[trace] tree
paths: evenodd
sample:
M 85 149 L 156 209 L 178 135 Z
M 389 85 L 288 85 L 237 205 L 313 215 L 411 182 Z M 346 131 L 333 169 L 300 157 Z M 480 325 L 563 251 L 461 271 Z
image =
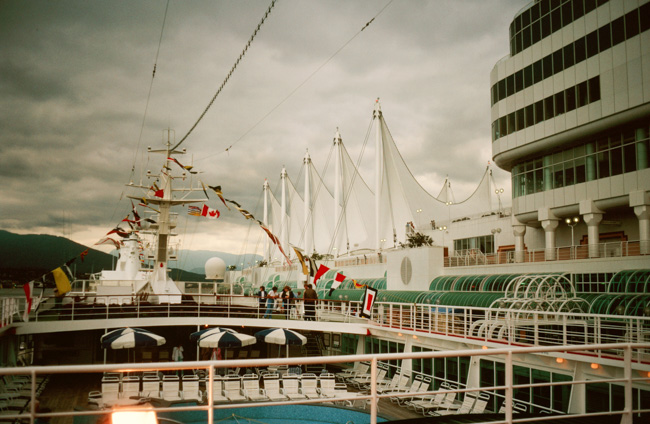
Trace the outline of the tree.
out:
M 231 271 L 233 271 L 237 269 L 237 266 L 235 265 L 230 265 L 229 267 L 228 265 L 228 270 Z
M 406 243 L 400 243 L 400 247 L 413 248 L 424 246 L 433 246 L 433 241 L 430 236 L 418 232 L 414 232 L 407 235 Z

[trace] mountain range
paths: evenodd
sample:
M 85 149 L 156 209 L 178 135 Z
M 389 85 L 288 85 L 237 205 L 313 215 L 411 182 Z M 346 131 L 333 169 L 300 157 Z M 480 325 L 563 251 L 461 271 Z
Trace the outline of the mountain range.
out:
M 37 234 L 20 235 L 0 229 L 0 280 L 12 280 L 21 283 L 34 279 L 57 268 L 74 259 L 69 268 L 78 276 L 84 274 L 113 269 L 117 256 L 93 249 L 60 236 Z M 209 258 L 219 257 L 225 262 L 227 266 L 236 265 L 240 257 L 236 255 L 217 251 L 202 251 L 181 250 L 179 255 L 180 261 L 170 263 L 172 280 L 201 281 L 205 280 L 204 264 Z M 262 259 L 259 255 L 246 255 L 246 261 L 253 261 Z M 81 255 L 85 250 L 89 250 L 82 260 Z M 173 268 L 177 263 L 179 268 Z

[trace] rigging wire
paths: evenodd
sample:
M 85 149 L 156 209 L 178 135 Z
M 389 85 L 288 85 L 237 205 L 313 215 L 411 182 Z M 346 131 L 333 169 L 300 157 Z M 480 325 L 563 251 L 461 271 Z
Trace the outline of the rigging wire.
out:
M 379 15 L 383 13 L 386 8 L 394 1 L 391 0 L 378 12 L 356 33 L 340 47 L 327 59 L 299 84 L 286 96 L 269 111 L 263 116 L 236 140 L 223 151 L 209 155 L 203 156 L 200 160 L 212 157 L 220 154 L 229 152 L 231 148 L 244 138 L 267 118 L 290 98 L 303 86 L 310 80 L 336 56 L 349 44 L 367 28 Z
M 194 124 L 186 134 L 172 149 L 173 151 L 180 146 L 192 132 L 203 118 L 225 86 L 228 81 L 245 55 L 250 46 L 273 8 L 277 0 L 272 0 L 272 2 L 254 31 L 247 43 L 222 83 L 202 113 Z

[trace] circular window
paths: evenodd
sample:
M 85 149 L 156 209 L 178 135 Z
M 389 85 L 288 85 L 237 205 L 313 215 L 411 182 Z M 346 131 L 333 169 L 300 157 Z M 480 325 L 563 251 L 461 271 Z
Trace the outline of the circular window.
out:
M 404 257 L 401 263 L 401 267 L 400 271 L 402 282 L 407 286 L 410 282 L 412 277 L 412 266 L 411 261 L 409 257 Z

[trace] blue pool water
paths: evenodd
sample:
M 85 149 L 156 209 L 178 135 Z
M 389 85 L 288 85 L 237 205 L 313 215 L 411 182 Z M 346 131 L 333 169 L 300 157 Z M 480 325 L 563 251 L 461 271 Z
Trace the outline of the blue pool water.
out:
M 318 424 L 366 424 L 370 422 L 370 415 L 366 412 L 333 406 L 311 405 L 271 405 L 262 407 L 218 409 L 214 409 L 214 422 L 222 424 L 233 424 L 266 423 L 270 424 L 291 423 Z M 167 412 L 158 414 L 162 418 L 166 417 L 186 424 L 205 424 L 207 420 L 207 413 L 203 411 Z M 377 417 L 377 422 L 387 422 L 385 418 Z M 166 421 L 161 420 L 161 424 Z

